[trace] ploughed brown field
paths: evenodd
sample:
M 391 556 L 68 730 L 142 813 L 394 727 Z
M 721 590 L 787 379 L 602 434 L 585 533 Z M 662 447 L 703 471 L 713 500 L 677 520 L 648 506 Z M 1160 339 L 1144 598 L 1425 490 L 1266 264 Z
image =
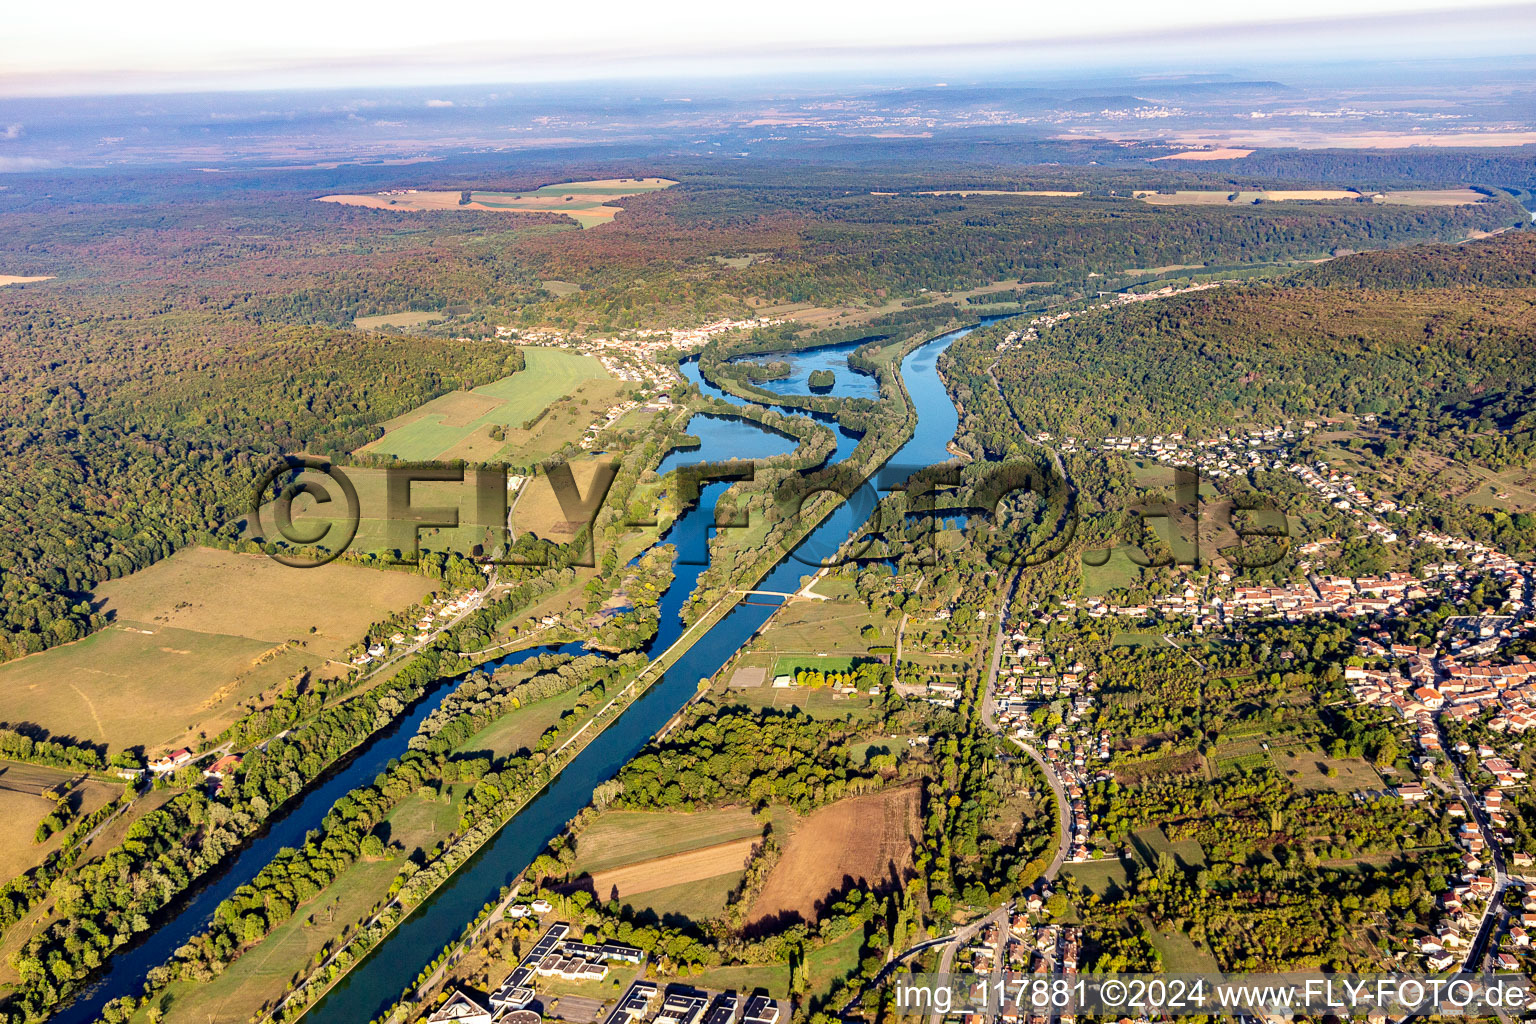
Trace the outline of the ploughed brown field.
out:
M 767 922 L 815 921 L 828 897 L 843 890 L 850 879 L 862 889 L 884 889 L 910 878 L 914 842 L 920 831 L 918 789 L 905 785 L 879 793 L 845 799 L 818 810 L 799 822 L 786 842 L 783 855 L 770 874 L 752 910 L 748 928 Z

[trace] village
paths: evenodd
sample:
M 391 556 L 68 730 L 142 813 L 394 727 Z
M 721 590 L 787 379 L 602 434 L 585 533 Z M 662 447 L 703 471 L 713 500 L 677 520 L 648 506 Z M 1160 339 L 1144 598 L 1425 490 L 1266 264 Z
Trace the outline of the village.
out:
M 552 328 L 520 330 L 505 326 L 496 327 L 496 337 L 506 342 L 572 349 L 597 360 L 611 378 L 641 386 L 636 396 L 605 408 L 585 431 L 578 444 L 582 450 L 593 451 L 603 433 L 633 411 L 666 412 L 674 407 L 669 391 L 685 382 L 677 370 L 676 354 L 696 351 L 712 340 L 726 333 L 770 327 L 784 322 L 774 318 L 755 318 L 743 320 L 722 319 L 697 327 L 673 329 L 637 328 L 612 337 L 593 337 Z
M 1135 303 L 1157 300 L 1190 293 L 1204 291 L 1221 287 L 1222 281 L 1192 285 L 1180 288 L 1168 284 L 1151 292 L 1116 292 L 1109 300 L 1091 304 L 1083 308 L 1038 316 L 1030 319 L 1023 330 L 1009 332 L 996 346 L 996 351 L 1001 352 L 1038 340 L 1039 331 L 1061 322 L 1085 315 Z

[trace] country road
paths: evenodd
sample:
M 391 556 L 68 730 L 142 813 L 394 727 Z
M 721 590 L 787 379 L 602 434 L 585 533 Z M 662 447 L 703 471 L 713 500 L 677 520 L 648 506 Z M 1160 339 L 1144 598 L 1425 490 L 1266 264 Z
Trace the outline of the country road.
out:
M 1052 860 L 1043 873 L 1042 878 L 1049 880 L 1054 880 L 1065 862 L 1070 850 L 1070 806 L 1060 779 L 1056 773 L 1034 748 L 1015 738 L 1013 742 L 1039 765 L 1052 791 L 1056 803 L 1058 836 L 1057 850 Z
M 987 915 L 965 926 L 953 934 L 952 938 L 941 957 L 937 970 L 940 975 L 952 972 L 956 952 L 972 940 L 975 936 L 989 925 L 996 924 L 1005 930 L 1008 926 L 1008 919 L 1011 907 L 1007 904 L 995 909 Z M 931 1024 L 942 1024 L 943 1014 L 936 1011 L 929 1018 Z

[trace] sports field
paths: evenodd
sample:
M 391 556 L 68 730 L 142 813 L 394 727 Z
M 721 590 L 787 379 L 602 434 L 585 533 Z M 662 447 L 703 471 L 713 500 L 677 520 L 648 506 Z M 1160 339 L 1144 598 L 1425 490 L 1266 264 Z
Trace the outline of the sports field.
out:
M 534 426 L 534 422 L 552 403 L 575 392 L 583 382 L 608 379 L 600 363 L 592 358 L 558 348 L 525 348 L 526 366 L 522 371 L 470 391 L 459 391 L 444 395 L 384 424 L 386 435 L 360 449 L 367 453 L 393 456 L 408 461 L 477 457 L 465 444 L 476 438 L 486 441 L 485 458 L 501 449 L 505 442 L 490 439 L 492 428 L 507 430 Z
M 568 215 L 584 228 L 608 223 L 623 209 L 613 201 L 633 195 L 667 189 L 678 182 L 661 178 L 635 178 L 631 179 L 609 179 L 551 184 L 521 193 L 470 190 L 469 201 L 464 204 L 462 191 L 395 190 L 391 192 L 362 195 L 330 195 L 319 197 L 317 201 L 402 212 L 483 211 L 556 213 Z
M 106 744 L 111 751 L 142 745 L 151 757 L 161 749 L 215 735 L 243 712 L 243 702 L 273 691 L 301 670 L 338 674 L 344 667 L 331 660 L 387 613 L 411 605 L 433 589 L 432 582 L 419 576 L 338 564 L 308 570 L 290 569 L 262 556 L 191 547 L 134 574 L 102 585 L 95 595 L 113 622 L 89 638 L 0 665 L 0 721 L 37 724 L 55 735 Z

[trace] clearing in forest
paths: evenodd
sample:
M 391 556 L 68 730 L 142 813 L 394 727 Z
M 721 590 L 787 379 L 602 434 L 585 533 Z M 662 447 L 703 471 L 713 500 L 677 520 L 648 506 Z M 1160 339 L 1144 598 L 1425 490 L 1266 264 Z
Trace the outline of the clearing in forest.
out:
M 524 192 L 502 192 L 471 190 L 439 191 L 399 189 L 374 194 L 321 196 L 317 201 L 401 212 L 477 211 L 482 212 L 538 212 L 568 215 L 584 228 L 608 223 L 623 209 L 612 203 L 616 200 L 638 194 L 663 190 L 678 182 L 662 178 L 634 178 L 570 182 L 544 186 Z
M 424 461 L 457 457 L 488 459 L 509 442 L 492 438 L 492 431 L 499 427 L 508 439 L 517 431 L 532 431 L 552 404 L 575 393 L 586 383 L 609 380 L 598 360 L 562 349 L 530 347 L 524 349 L 525 369 L 475 389 L 448 393 L 384 424 L 385 435 L 359 450 L 368 454 L 393 456 L 404 461 Z

